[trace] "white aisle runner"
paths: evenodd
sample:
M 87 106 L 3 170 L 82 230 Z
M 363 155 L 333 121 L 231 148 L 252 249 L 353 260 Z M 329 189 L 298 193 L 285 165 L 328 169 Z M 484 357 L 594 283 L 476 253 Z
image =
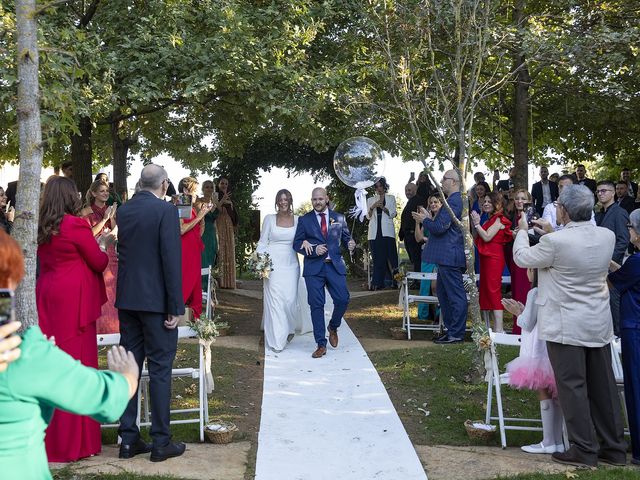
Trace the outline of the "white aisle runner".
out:
M 255 480 L 426 480 L 427 476 L 375 368 L 344 320 L 339 330 L 339 349 L 328 348 L 327 355 L 320 359 L 310 358 L 316 346 L 312 334 L 296 336 L 283 352 L 277 354 L 265 348 L 264 387 Z

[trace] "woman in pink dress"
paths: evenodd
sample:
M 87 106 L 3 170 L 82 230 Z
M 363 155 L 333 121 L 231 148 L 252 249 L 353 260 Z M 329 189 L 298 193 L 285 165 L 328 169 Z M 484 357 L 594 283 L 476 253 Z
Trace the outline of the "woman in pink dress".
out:
M 48 336 L 54 336 L 57 346 L 86 366 L 98 368 L 96 332 L 96 320 L 101 314 L 101 308 L 107 299 L 102 273 L 108 266 L 107 244 L 113 242 L 113 236 L 105 235 L 97 242 L 86 220 L 79 217 L 81 206 L 74 181 L 65 177 L 52 176 L 46 183 L 41 201 L 38 229 L 38 253 L 40 272 L 36 285 L 36 299 L 41 331 Z M 101 449 L 100 424 L 88 417 L 75 415 L 56 409 L 46 433 L 45 442 L 49 462 L 69 462 L 100 453 Z
M 117 236 L 116 213 L 117 205 L 109 206 L 107 203 L 109 199 L 109 185 L 101 180 L 96 180 L 91 185 L 86 195 L 86 207 L 81 211 L 81 216 L 88 220 L 95 238 L 99 238 L 101 235 L 111 233 Z M 107 296 L 107 302 L 103 303 L 101 315 L 97 320 L 97 334 L 119 333 L 119 327 L 118 312 L 114 305 L 115 301 L 118 261 L 115 244 L 111 244 L 106 251 L 109 258 L 109 263 L 103 274 Z
M 201 254 L 205 247 L 201 237 L 205 230 L 204 217 L 214 207 L 213 203 L 203 203 L 197 201 L 197 180 L 191 177 L 185 177 L 178 184 L 178 193 L 192 197 L 192 205 L 190 219 L 181 219 L 180 224 L 182 247 L 182 275 L 183 297 L 185 304 L 191 308 L 194 319 L 199 319 L 202 312 Z

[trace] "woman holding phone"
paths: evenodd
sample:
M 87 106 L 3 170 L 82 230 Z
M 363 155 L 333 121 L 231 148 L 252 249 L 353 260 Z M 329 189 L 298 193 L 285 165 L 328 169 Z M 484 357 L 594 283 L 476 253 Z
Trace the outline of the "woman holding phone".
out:
M 375 194 L 367 199 L 367 216 L 369 220 L 368 237 L 370 249 L 373 259 L 373 274 L 370 289 L 375 290 L 386 288 L 386 278 L 390 285 L 393 281 L 393 275 L 398 267 L 398 257 L 395 232 L 393 221 L 397 214 L 395 197 L 387 193 L 389 186 L 384 176 L 374 183 Z
M 201 266 L 201 256 L 204 249 L 204 245 L 201 237 L 204 232 L 204 217 L 212 209 L 212 204 L 199 202 L 196 195 L 198 184 L 196 178 L 186 177 L 179 181 L 178 192 L 191 198 L 191 213 L 189 218 L 180 218 L 180 229 L 182 245 L 182 282 L 184 303 L 192 309 L 194 319 L 199 319 L 202 311 Z

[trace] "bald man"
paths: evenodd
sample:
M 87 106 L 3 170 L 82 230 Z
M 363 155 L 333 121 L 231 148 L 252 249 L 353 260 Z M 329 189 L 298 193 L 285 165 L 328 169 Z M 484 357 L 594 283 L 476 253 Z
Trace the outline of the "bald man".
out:
M 414 218 L 423 223 L 423 230 L 428 233 L 429 241 L 423 255 L 423 262 L 436 264 L 438 269 L 437 294 L 444 322 L 447 332 L 444 336 L 433 339 L 436 344 L 445 344 L 462 343 L 464 339 L 468 304 L 463 282 L 463 275 L 466 270 L 463 236 L 461 230 L 455 223 L 447 209 L 443 206 L 435 216 L 424 208 L 420 208 L 418 213 L 413 214 Z M 458 173 L 454 170 L 447 170 L 443 176 L 441 182 L 442 189 L 447 198 L 447 202 L 457 218 L 461 220 L 462 210 L 462 200 L 460 192 L 461 181 Z
M 413 271 L 421 272 L 421 249 L 415 238 L 415 231 L 416 223 L 412 216 L 412 212 L 416 212 L 419 206 L 425 206 L 426 199 L 417 194 L 417 186 L 413 183 L 408 183 L 405 187 L 405 195 L 407 199 L 407 203 L 404 208 L 401 215 L 401 222 L 399 232 L 399 240 L 404 242 L 405 249 L 409 256 Z
M 132 398 L 120 420 L 119 434 L 122 440 L 119 454 L 120 458 L 131 458 L 136 455 L 151 452 L 150 460 L 156 462 L 181 455 L 185 450 L 185 443 L 172 443 L 169 427 L 172 365 L 176 354 L 178 334 L 177 327 L 179 316 L 185 312 L 182 290 L 181 247 L 180 229 L 177 207 L 163 200 L 168 186 L 167 172 L 158 165 L 151 164 L 144 167 L 138 182 L 139 191 L 118 209 L 118 249 L 119 257 L 118 276 L 115 307 L 119 310 L 121 345 L 133 353 L 140 368 L 147 357 L 149 368 L 151 408 L 153 412 L 151 429 L 152 447 L 142 440 L 136 421 L 138 410 L 137 396 Z
M 329 336 L 329 344 L 336 349 L 338 345 L 338 335 L 337 331 L 348 305 L 350 297 L 346 282 L 346 266 L 339 248 L 341 244 L 351 252 L 355 249 L 355 243 L 351 237 L 344 215 L 329 209 L 327 191 L 323 188 L 314 188 L 311 199 L 313 210 L 299 218 L 292 249 L 304 256 L 303 275 L 307 289 L 315 340 L 318 348 L 312 354 L 312 358 L 320 358 L 327 353 L 327 341 L 324 314 L 325 286 L 333 299 L 334 309 L 328 326 Z

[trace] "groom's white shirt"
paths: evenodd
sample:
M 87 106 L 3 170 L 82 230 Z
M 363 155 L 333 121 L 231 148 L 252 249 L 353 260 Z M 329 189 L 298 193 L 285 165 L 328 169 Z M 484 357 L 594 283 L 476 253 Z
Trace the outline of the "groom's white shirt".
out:
M 321 229 L 323 215 L 320 214 L 324 214 L 324 217 L 326 222 L 327 230 L 329 226 L 329 209 L 327 206 L 323 212 L 318 212 L 314 210 L 315 214 L 316 214 L 316 218 Z M 327 260 L 330 260 L 330 255 L 328 251 L 327 252 Z

